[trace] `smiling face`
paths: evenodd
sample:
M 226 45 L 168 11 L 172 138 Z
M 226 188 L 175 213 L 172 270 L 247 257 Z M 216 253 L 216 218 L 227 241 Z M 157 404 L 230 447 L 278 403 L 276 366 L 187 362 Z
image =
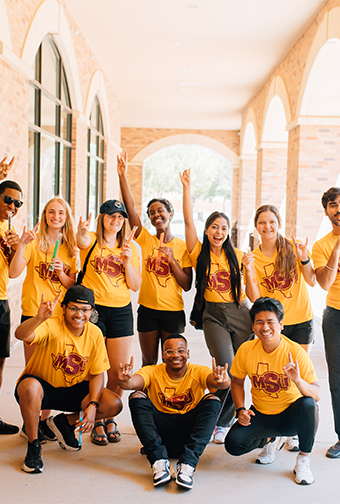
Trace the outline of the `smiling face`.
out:
M 112 215 L 104 214 L 103 219 L 103 224 L 104 230 L 108 233 L 112 234 L 112 233 L 116 234 L 122 229 L 124 222 L 124 217 L 120 212 L 116 212 Z
M 207 237 L 211 246 L 218 248 L 222 246 L 224 242 L 227 238 L 229 231 L 229 227 L 228 223 L 226 219 L 222 217 L 218 217 L 213 221 L 205 231 Z
M 79 303 L 71 301 L 65 306 L 63 308 L 65 320 L 66 325 L 70 332 L 78 337 L 82 333 L 86 323 L 89 321 L 93 311 L 93 309 L 90 304 Z
M 163 347 L 163 351 L 162 355 L 168 372 L 175 372 L 184 375 L 186 371 L 187 367 L 187 362 L 189 355 L 189 351 L 186 344 L 185 340 L 177 338 L 173 338 L 165 341 Z
M 337 197 L 332 201 L 328 201 L 327 206 L 325 210 L 325 214 L 330 220 L 332 224 L 334 232 L 335 231 L 338 235 L 340 232 L 340 195 Z
M 256 228 L 261 237 L 262 241 L 265 240 L 274 239 L 276 240 L 279 228 L 279 224 L 278 220 L 276 216 L 272 211 L 266 211 L 259 214 L 256 224 Z
M 173 216 L 173 214 L 167 210 L 164 204 L 158 201 L 154 201 L 150 206 L 148 210 L 148 214 L 152 225 L 157 229 L 159 228 L 162 229 L 166 228 L 169 224 Z
M 281 338 L 281 332 L 283 328 L 283 321 L 279 322 L 279 321 L 275 313 L 270 311 L 261 311 L 255 315 L 253 326 L 253 330 L 256 336 L 261 340 L 263 347 L 265 351 L 270 352 L 274 350 L 279 345 Z
M 12 214 L 12 217 L 16 215 L 19 209 L 15 207 L 14 201 L 10 204 L 6 204 L 4 200 L 4 197 L 0 197 L 0 221 L 8 220 L 10 214 Z M 21 200 L 22 196 L 20 192 L 20 191 L 14 189 L 8 188 L 6 188 L 2 194 L 4 195 L 2 196 L 7 196 L 15 200 Z
M 66 211 L 62 204 L 57 201 L 53 201 L 49 203 L 46 209 L 46 214 L 45 216 L 47 227 L 53 229 L 57 230 L 61 230 L 65 224 L 67 216 Z

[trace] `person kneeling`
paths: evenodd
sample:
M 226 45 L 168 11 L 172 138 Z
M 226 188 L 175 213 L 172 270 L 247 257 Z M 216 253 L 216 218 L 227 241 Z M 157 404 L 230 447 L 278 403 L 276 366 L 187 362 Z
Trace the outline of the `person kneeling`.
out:
M 60 298 L 60 294 L 52 301 L 45 301 L 43 296 L 37 315 L 21 324 L 16 331 L 16 338 L 28 344 L 36 344 L 37 348 L 26 366 L 17 383 L 15 395 L 20 407 L 28 438 L 28 447 L 22 470 L 29 473 L 41 473 L 43 469 L 40 443 L 38 439 L 39 416 L 41 409 L 52 409 L 73 412 L 67 415 L 63 413 L 47 419 L 47 424 L 57 437 L 61 447 L 66 450 L 76 451 L 80 449 L 81 445 L 75 435 L 75 429 L 87 434 L 92 431 L 95 420 L 104 417 L 116 416 L 122 410 L 122 403 L 117 395 L 104 387 L 104 373 L 109 367 L 108 359 L 102 333 L 90 320 L 94 306 L 94 292 L 80 284 L 69 288 L 62 303 L 64 315 L 52 317 L 54 309 Z M 83 409 L 83 418 L 79 419 L 79 413 Z
M 209 367 L 188 363 L 189 353 L 185 337 L 176 333 L 167 337 L 163 343 L 163 363 L 158 365 L 145 366 L 133 375 L 133 356 L 129 364 L 120 365 L 119 382 L 122 389 L 137 391 L 130 395 L 129 404 L 133 424 L 154 473 L 153 480 L 154 486 L 164 485 L 172 478 L 169 458 L 178 458 L 176 484 L 189 490 L 193 485 L 193 474 L 199 459 L 209 441 L 217 420 L 221 405 L 219 398 L 211 393 L 205 395 L 205 388 L 211 390 L 229 388 L 230 378 L 227 371 L 227 364 L 223 367 L 217 366 L 213 358 L 213 372 Z
M 259 298 L 255 302 L 250 311 L 254 332 L 257 338 L 241 345 L 236 355 L 231 368 L 232 379 L 231 390 L 238 420 L 230 430 L 225 440 L 225 448 L 228 453 L 237 456 L 264 447 L 265 454 L 262 453 L 255 462 L 266 464 L 273 462 L 275 458 L 275 450 L 282 446 L 281 437 L 298 435 L 300 451 L 297 456 L 296 464 L 294 470 L 296 483 L 304 485 L 312 484 L 314 480 L 310 467 L 310 457 L 318 424 L 318 407 L 315 402 L 320 400 L 321 393 L 312 362 L 305 350 L 298 344 L 285 337 L 281 332 L 283 325 L 283 307 L 279 301 L 269 298 Z M 252 386 L 251 390 L 253 405 L 247 410 L 244 404 L 244 381 L 248 374 Z

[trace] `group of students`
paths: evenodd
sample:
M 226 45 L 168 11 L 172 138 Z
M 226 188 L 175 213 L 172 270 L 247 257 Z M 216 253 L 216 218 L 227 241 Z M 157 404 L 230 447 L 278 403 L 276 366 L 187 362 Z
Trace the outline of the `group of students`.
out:
M 307 286 L 318 282 L 327 289 L 336 284 L 339 241 L 337 236 L 340 231 L 340 211 L 331 210 L 340 197 L 340 191 L 331 193 L 324 206 L 333 226 L 333 246 L 330 238 L 327 243 L 329 250 L 322 247 L 312 266 L 307 244 L 287 239 L 280 235 L 281 220 L 278 210 L 272 205 L 261 206 L 255 213 L 255 226 L 262 240 L 259 248 L 245 254 L 233 247 L 229 236 L 230 222 L 224 213 L 214 212 L 206 221 L 202 243 L 198 240 L 193 217 L 190 186 L 190 170 L 185 170 L 180 177 L 183 187 L 183 208 L 186 242 L 173 236 L 171 230 L 172 204 L 166 199 L 153 199 L 148 203 L 147 213 L 157 233 L 151 235 L 143 225 L 135 207 L 127 176 L 127 155 L 117 158 L 117 168 L 123 202 L 110 199 L 101 205 L 95 232 L 89 232 L 91 216 L 86 220 L 80 219 L 76 235 L 69 205 L 60 197 L 53 198 L 45 206 L 40 221 L 31 232 L 24 229 L 20 238 L 9 223 L 22 204 L 22 190 L 16 182 L 6 181 L 0 184 L 1 284 L 1 341 L 6 332 L 7 349 L 1 348 L 0 360 L 2 373 L 4 359 L 9 356 L 9 313 L 6 292 L 8 277 L 16 278 L 27 267 L 22 296 L 22 322 L 15 335 L 25 341 L 26 367 L 17 387 L 17 395 L 24 419 L 23 431 L 30 443 L 37 441 L 36 426 L 22 404 L 23 397 L 32 393 L 32 369 L 39 361 L 39 352 L 47 333 L 58 330 L 47 321 L 53 313 L 71 331 L 78 333 L 90 319 L 99 327 L 105 338 L 106 351 L 101 350 L 100 363 L 90 371 L 89 361 L 78 366 L 84 379 L 84 368 L 92 377 L 107 371 L 108 379 L 103 408 L 97 392 L 104 387 L 102 382 L 85 389 L 77 411 L 92 404 L 96 410 L 79 421 L 78 415 L 68 419 L 73 427 L 80 427 L 81 432 L 91 432 L 92 442 L 99 445 L 120 441 L 121 436 L 114 418 L 121 408 L 120 397 L 124 389 L 134 388 L 125 384 L 132 376 L 129 361 L 133 330 L 130 290 L 140 290 L 137 324 L 143 367 L 156 365 L 161 342 L 166 371 L 178 366 L 186 371 L 185 346 L 178 364 L 171 353 L 174 335 L 181 335 L 186 327 L 182 290 L 189 291 L 192 283 L 192 266 L 196 271 L 196 305 L 203 313 L 202 321 L 205 340 L 215 367 L 212 375 L 219 403 L 211 435 L 216 443 L 227 443 L 226 434 L 233 421 L 236 404 L 239 425 L 248 426 L 252 415 L 242 404 L 242 374 L 232 373 L 236 380 L 232 394 L 228 393 L 230 378 L 227 373 L 240 346 L 254 339 L 254 317 L 249 310 L 250 304 L 261 298 L 274 298 L 282 304 L 275 313 L 281 332 L 309 353 L 313 339 L 313 316 Z M 62 428 L 66 419 L 59 415 L 53 419 L 50 413 L 52 401 L 42 401 L 38 441 L 57 438 L 62 445 L 69 445 Z M 268 433 L 269 442 L 261 441 L 262 450 L 256 462 L 265 464 L 273 461 L 278 442 Z M 70 361 L 60 367 L 54 361 L 52 374 L 59 370 L 65 382 L 69 386 Z M 127 219 L 142 253 L 142 275 L 137 248 L 126 237 Z M 288 439 L 288 450 L 300 451 L 297 431 Z M 77 247 L 80 251 L 82 285 L 74 286 L 78 272 Z M 164 482 L 166 464 L 162 463 L 154 480 Z M 333 338 L 326 355 L 329 364 L 336 354 Z M 331 380 L 331 390 L 335 409 L 338 377 Z M 0 429 L 3 433 L 16 432 L 17 428 L 1 422 Z M 30 469 L 25 458 L 24 468 L 29 472 L 42 472 L 42 462 Z M 340 443 L 330 448 L 328 456 L 340 457 Z M 143 388 L 138 381 L 138 391 L 147 388 L 150 378 L 143 374 Z M 11 167 L 2 160 L 0 172 L 6 176 Z M 294 373 L 289 369 L 286 374 L 294 383 L 300 379 Z M 296 385 L 300 395 L 308 395 L 310 389 Z M 70 444 L 79 449 L 73 433 L 66 430 L 71 437 Z M 301 482 L 310 483 L 314 481 L 309 473 Z M 176 409 L 177 405 L 167 397 L 164 401 Z M 326 309 L 339 309 L 337 300 Z M 196 467 L 186 461 L 185 470 Z M 40 326 L 45 328 L 44 336 L 37 330 Z M 262 312 L 274 311 L 266 307 Z M 289 368 L 295 363 L 289 359 Z M 206 375 L 202 383 L 208 384 Z

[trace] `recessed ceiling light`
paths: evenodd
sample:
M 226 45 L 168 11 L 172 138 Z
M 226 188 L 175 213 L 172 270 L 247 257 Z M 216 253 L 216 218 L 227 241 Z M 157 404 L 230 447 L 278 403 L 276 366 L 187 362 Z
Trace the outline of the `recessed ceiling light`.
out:
M 198 5 L 192 4 L 188 4 L 187 7 L 190 8 L 197 8 L 200 6 Z
M 195 44 L 193 43 L 188 43 L 184 44 L 184 47 L 195 47 Z
M 188 73 L 192 72 L 192 69 L 188 68 L 190 69 L 184 69 L 186 68 L 182 69 L 182 72 L 187 73 Z
M 77 30 L 75 31 L 75 35 L 78 35 L 80 32 L 81 31 Z
M 178 47 L 182 45 L 181 43 L 173 43 L 175 44 L 173 45 Z
M 203 83 L 201 82 L 179 82 L 178 85 L 180 87 L 199 87 L 203 86 Z
M 189 91 L 192 89 L 189 87 L 182 87 L 181 89 L 184 91 Z

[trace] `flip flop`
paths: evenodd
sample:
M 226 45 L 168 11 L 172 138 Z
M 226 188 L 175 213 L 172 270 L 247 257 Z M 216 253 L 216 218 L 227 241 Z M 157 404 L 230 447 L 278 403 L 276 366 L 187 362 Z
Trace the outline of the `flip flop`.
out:
M 121 434 L 117 428 L 117 424 L 113 419 L 109 419 L 105 421 L 106 435 L 107 433 L 108 442 L 112 443 L 116 443 L 120 441 L 121 441 Z M 107 426 L 110 424 L 114 424 L 115 427 L 113 431 L 108 432 Z
M 105 432 L 105 425 L 103 421 L 99 421 L 94 424 L 94 427 L 91 433 L 91 442 L 97 445 L 103 446 L 108 445 L 109 442 L 107 436 Z M 100 426 L 104 428 L 104 434 L 101 434 L 97 433 L 96 428 Z

